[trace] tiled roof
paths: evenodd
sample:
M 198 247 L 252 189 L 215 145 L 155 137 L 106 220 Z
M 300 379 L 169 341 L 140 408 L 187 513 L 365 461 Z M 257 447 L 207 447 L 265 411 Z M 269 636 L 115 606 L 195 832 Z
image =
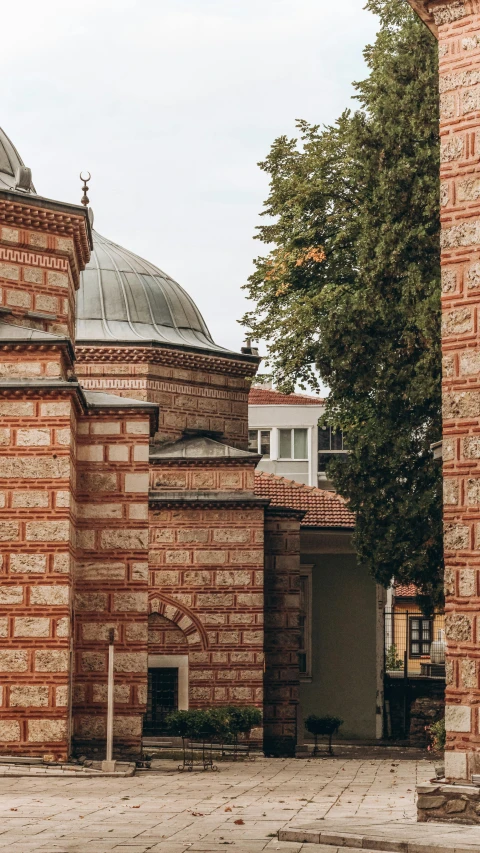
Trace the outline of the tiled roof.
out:
M 344 500 L 334 492 L 304 485 L 280 476 L 263 472 L 255 472 L 255 493 L 259 496 L 270 499 L 271 505 L 276 506 L 304 510 L 306 514 L 301 523 L 302 527 L 330 527 L 354 528 L 354 515 L 346 506 Z
M 275 390 L 252 387 L 250 391 L 248 401 L 250 405 L 322 405 L 325 401 L 320 397 L 297 394 L 283 394 Z
M 415 584 L 395 584 L 394 590 L 396 597 L 405 598 L 415 598 L 418 592 L 417 588 Z

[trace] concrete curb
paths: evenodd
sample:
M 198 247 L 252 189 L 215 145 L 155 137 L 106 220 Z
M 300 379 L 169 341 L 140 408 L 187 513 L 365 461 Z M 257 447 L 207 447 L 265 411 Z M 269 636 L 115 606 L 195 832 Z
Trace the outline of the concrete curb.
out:
M 364 835 L 346 832 L 326 831 L 297 827 L 293 827 L 289 829 L 278 830 L 278 841 L 285 841 L 326 845 L 372 851 L 374 850 L 380 853 L 477 853 L 480 849 L 480 832 L 478 841 L 471 844 L 462 843 L 460 839 L 453 836 L 451 844 L 447 846 L 427 840 L 392 840 L 376 835 Z M 395 831 L 392 825 L 392 834 Z
M 0 778 L 5 777 L 13 778 L 18 777 L 26 777 L 30 778 L 43 777 L 63 777 L 86 779 L 111 777 L 115 778 L 130 777 L 135 774 L 135 765 L 127 765 L 124 770 L 112 772 L 105 772 L 99 769 L 91 768 L 86 768 L 76 765 L 68 765 L 50 766 L 42 764 L 36 762 L 31 764 L 13 762 L 10 764 L 0 763 Z

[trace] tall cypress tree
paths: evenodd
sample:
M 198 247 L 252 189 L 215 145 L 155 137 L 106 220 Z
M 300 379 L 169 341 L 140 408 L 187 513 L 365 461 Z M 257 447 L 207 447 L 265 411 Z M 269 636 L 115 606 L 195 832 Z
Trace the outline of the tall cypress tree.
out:
M 366 80 L 355 84 L 360 109 L 344 113 L 332 128 L 298 122 L 299 139 L 277 138 L 261 167 L 270 177 L 270 193 L 263 212 L 271 221 L 258 229 L 257 238 L 274 247 L 256 262 L 256 269 L 246 288 L 256 307 L 242 319 L 253 338 L 269 340 L 269 363 L 279 387 L 291 391 L 296 383 L 314 385 L 316 369 L 329 387 L 326 422 L 344 430 L 350 453 L 344 462 L 332 461 L 329 471 L 338 490 L 356 513 L 356 548 L 360 560 L 379 582 L 387 586 L 392 577 L 419 585 L 425 608 L 440 596 L 443 561 L 441 531 L 441 476 L 429 446 L 441 437 L 439 230 L 437 63 L 437 43 L 404 0 L 368 0 L 367 8 L 379 15 L 380 27 L 375 43 L 363 51 L 370 73 Z

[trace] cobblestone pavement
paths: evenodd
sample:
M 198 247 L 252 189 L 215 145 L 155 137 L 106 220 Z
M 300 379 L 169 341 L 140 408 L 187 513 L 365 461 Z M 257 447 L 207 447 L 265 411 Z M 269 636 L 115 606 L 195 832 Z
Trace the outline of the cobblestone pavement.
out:
M 293 821 L 296 825 L 321 818 L 341 820 L 350 817 L 390 820 L 415 820 L 415 785 L 433 777 L 433 765 L 427 761 L 363 760 L 338 758 L 309 760 L 257 759 L 254 763 L 220 763 L 218 772 L 179 773 L 173 761 L 154 762 L 155 772 L 143 772 L 132 778 L 77 779 L 65 778 L 0 778 L 0 851 L 23 853 L 42 851 L 46 853 L 143 853 L 211 853 L 228 849 L 234 853 L 257 853 L 273 850 L 310 853 L 318 848 L 294 842 L 279 842 L 275 833 Z

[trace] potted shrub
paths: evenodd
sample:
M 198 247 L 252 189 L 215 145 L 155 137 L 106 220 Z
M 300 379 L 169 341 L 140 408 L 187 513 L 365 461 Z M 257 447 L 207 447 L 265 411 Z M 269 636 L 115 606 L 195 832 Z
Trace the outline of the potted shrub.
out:
M 234 745 L 233 756 L 235 761 L 238 756 L 238 744 L 239 736 L 243 736 L 247 744 L 247 756 L 249 752 L 249 739 L 252 728 L 259 726 L 262 722 L 262 714 L 261 710 L 253 706 L 229 706 L 225 709 L 229 719 L 229 732 L 230 736 L 228 740 L 232 741 Z
M 182 738 L 183 748 L 183 764 L 178 766 L 182 770 L 187 769 L 191 771 L 194 766 L 201 766 L 205 769 L 217 770 L 217 767 L 213 764 L 212 741 L 222 742 L 229 735 L 229 721 L 224 709 L 201 709 L 186 711 L 175 711 L 166 718 L 166 723 L 170 734 Z M 201 744 L 201 759 L 195 756 L 195 743 Z
M 344 722 L 341 718 L 334 716 L 319 716 L 312 714 L 305 719 L 305 727 L 309 733 L 314 734 L 314 748 L 313 755 L 318 755 L 318 735 L 328 736 L 328 754 L 333 756 L 332 742 L 333 736 Z

